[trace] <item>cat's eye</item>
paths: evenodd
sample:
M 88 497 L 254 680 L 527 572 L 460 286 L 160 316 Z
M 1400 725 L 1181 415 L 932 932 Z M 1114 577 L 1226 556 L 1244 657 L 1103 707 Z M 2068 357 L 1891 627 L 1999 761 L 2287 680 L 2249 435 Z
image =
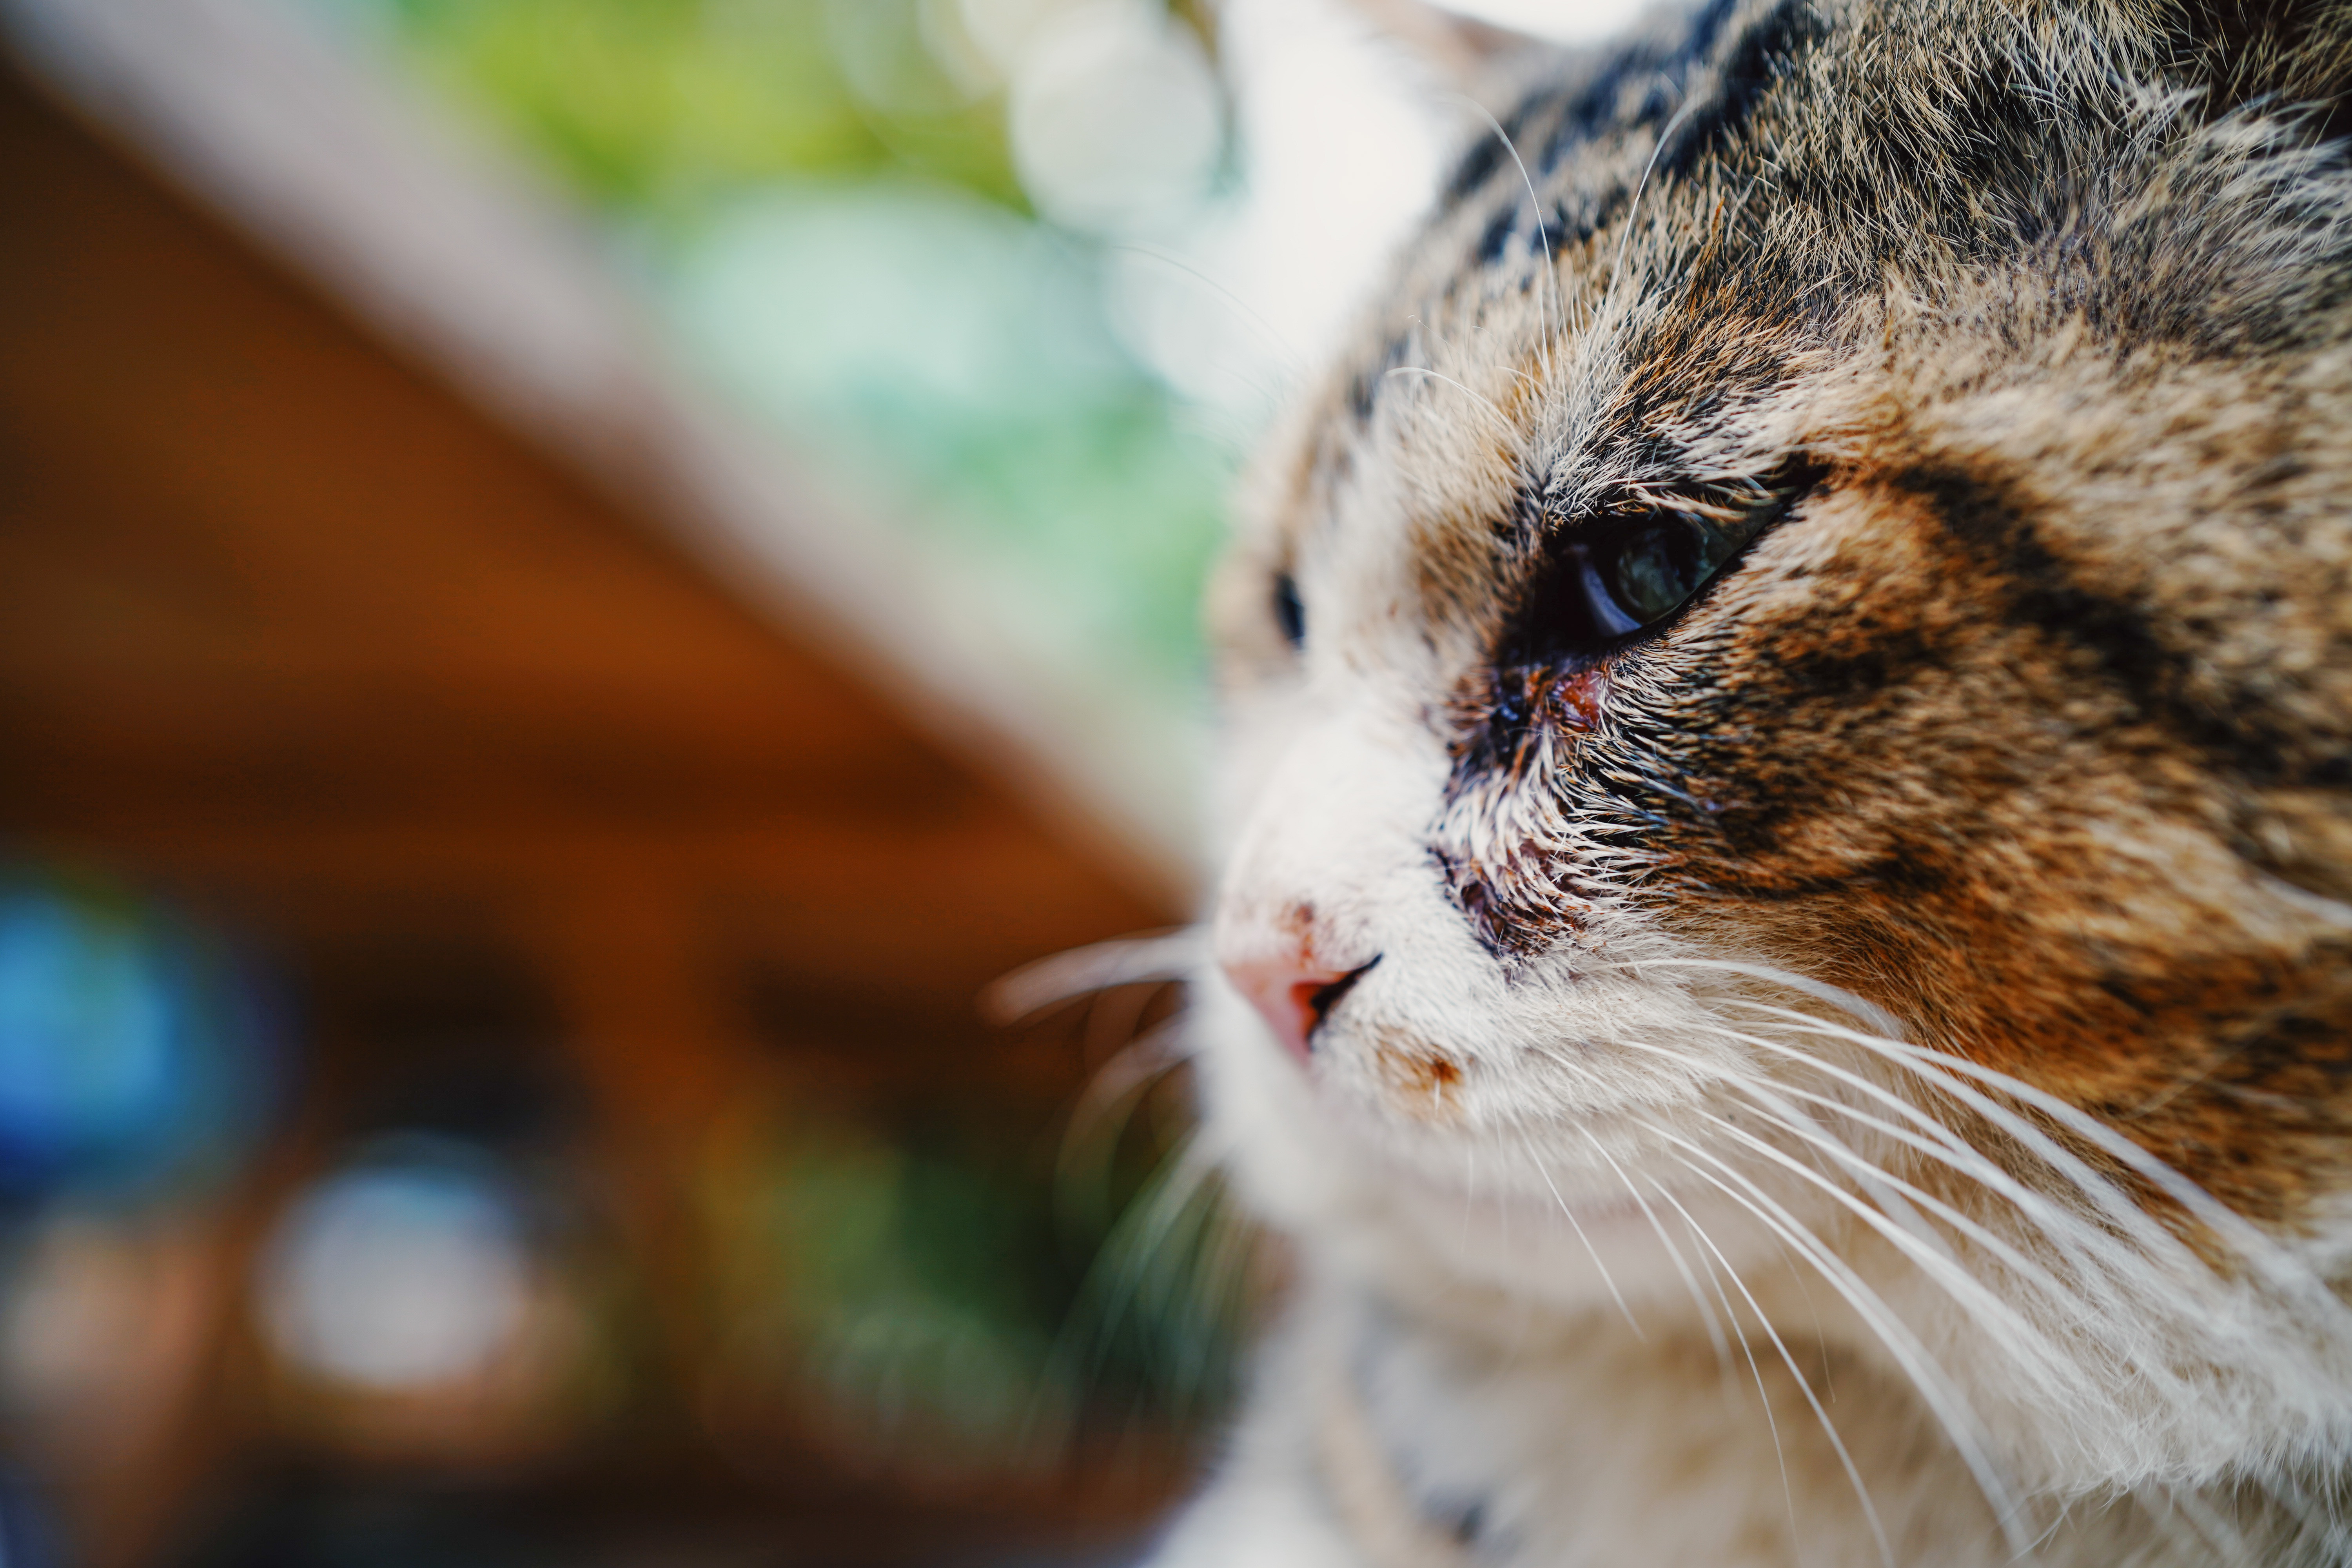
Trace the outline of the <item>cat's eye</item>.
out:
M 1294 577 L 1287 572 L 1276 574 L 1273 584 L 1271 600 L 1276 622 L 1286 642 L 1295 649 L 1303 647 L 1306 631 L 1306 614 Z
M 1580 549 L 1583 558 L 1580 584 L 1597 627 L 1613 637 L 1628 637 L 1659 623 L 1682 607 L 1727 564 L 1761 528 L 1763 520 L 1745 518 L 1727 523 L 1685 512 L 1654 510 L 1612 530 Z
M 1498 654 L 1507 667 L 1596 657 L 1665 624 L 1732 565 L 1743 551 L 1778 518 L 1805 481 L 1728 502 L 1712 498 L 1686 508 L 1654 505 L 1592 516 L 1564 528 L 1555 538 L 1510 636 Z

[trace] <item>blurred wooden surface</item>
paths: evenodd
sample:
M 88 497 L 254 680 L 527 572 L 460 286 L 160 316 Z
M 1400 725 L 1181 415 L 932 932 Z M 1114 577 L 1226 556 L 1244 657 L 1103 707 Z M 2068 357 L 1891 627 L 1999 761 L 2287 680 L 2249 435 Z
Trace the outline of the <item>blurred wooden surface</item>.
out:
M 482 962 L 511 963 L 549 1001 L 547 1037 L 585 1093 L 592 1135 L 627 1178 L 627 1218 L 658 1268 L 693 1271 L 692 1239 L 676 1240 L 696 1143 L 748 1099 L 806 1091 L 865 1104 L 908 1093 L 982 1093 L 1042 1111 L 1074 1092 L 1090 1068 L 1070 1034 L 992 1034 L 971 1008 L 985 982 L 1035 956 L 1175 919 L 889 710 L 861 682 L 760 616 L 661 532 L 517 439 L 0 68 L 0 834 L 14 852 L 105 868 L 222 913 L 264 938 L 296 978 L 330 1093 L 368 1078 L 370 1054 L 401 1048 L 380 996 Z M 226 1439 L 194 1415 L 173 1453 L 115 1484 L 93 1561 L 131 1563 L 151 1552 Z

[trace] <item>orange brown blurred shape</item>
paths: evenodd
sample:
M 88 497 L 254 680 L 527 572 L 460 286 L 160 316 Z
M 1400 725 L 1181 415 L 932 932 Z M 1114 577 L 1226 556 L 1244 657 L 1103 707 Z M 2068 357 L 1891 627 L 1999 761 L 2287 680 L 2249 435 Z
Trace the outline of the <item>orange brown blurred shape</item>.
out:
M 881 1122 L 944 1101 L 1016 1144 L 1044 1141 L 1110 1047 L 1067 1013 L 1024 1030 L 985 1027 L 971 999 L 993 977 L 1047 952 L 1174 921 L 1177 901 L 901 713 L 870 678 L 738 594 L 656 516 L 510 431 L 11 70 L 0 75 L 0 832 L 15 857 L 101 870 L 249 937 L 281 976 L 302 1063 L 277 1129 L 224 1189 L 127 1226 L 45 1230 L 49 1287 L 113 1304 L 118 1319 L 17 1313 L 55 1409 L 82 1410 L 17 1444 L 54 1489 L 72 1559 L 108 1568 L 233 1554 L 252 1521 L 361 1510 L 456 1508 L 522 1542 L 510 1559 L 919 1562 L 1100 1550 L 1140 1529 L 1184 1473 L 1180 1447 L 925 1490 L 892 1469 L 850 1474 L 823 1445 L 776 1436 L 747 1459 L 702 1419 L 726 1363 L 721 1247 L 709 1192 L 795 1121 Z M 567 1215 L 533 1244 L 534 1363 L 503 1363 L 460 1386 L 369 1403 L 284 1366 L 253 1299 L 285 1207 L 423 1095 L 524 1101 L 512 1163 L 557 1194 Z M 113 1403 L 104 1383 L 134 1373 L 139 1409 Z

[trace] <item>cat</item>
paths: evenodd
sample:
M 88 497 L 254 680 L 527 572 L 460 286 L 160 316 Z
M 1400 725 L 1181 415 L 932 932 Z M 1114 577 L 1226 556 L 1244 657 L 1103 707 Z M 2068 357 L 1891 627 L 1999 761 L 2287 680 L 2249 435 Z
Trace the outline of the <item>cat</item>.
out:
M 1244 1204 L 1288 1244 L 1290 1286 L 1223 1465 L 1155 1550 L 1157 1568 L 2303 1563 L 2352 1562 L 2352 5 L 2260 0 L 1716 0 L 1592 54 L 1523 49 L 1491 60 L 1495 123 L 1471 142 L 1351 350 L 1285 420 L 1247 485 L 1238 539 L 1210 595 L 1223 707 L 1213 968 L 1194 987 L 1204 1125 Z

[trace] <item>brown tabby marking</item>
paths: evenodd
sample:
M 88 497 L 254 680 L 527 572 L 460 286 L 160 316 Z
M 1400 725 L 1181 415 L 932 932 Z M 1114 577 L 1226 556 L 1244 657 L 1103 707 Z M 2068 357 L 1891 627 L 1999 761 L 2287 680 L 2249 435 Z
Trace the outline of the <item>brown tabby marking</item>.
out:
M 1441 626 L 1492 614 L 1494 581 L 1526 576 L 1543 534 L 1614 486 L 1676 487 L 1716 473 L 1814 465 L 1810 489 L 1752 558 L 1655 641 L 1581 671 L 1512 665 L 1504 647 L 1454 700 L 1459 820 L 1568 819 L 1586 850 L 1432 832 L 1465 918 L 1499 955 L 1573 944 L 1591 901 L 1630 892 L 1670 929 L 1718 933 L 1868 997 L 1936 1043 L 2066 1097 L 2252 1217 L 2285 1226 L 2350 1176 L 2352 936 L 2293 893 L 2352 894 L 2352 407 L 2343 395 L 2347 258 L 2290 263 L 2276 212 L 2218 174 L 2197 139 L 2249 90 L 2251 50 L 2308 90 L 2334 92 L 2352 51 L 2343 11 L 2144 5 L 2093 51 L 2063 9 L 1863 5 L 1843 22 L 1861 42 L 1832 56 L 1812 6 L 1709 6 L 1680 58 L 1533 95 L 1505 124 L 1547 181 L 1539 233 L 1517 165 L 1484 142 L 1465 163 L 1407 310 L 1344 385 L 1352 417 L 1328 418 L 1287 525 L 1318 529 L 1345 496 L 1358 427 L 1411 475 L 1437 387 L 1398 368 L 1444 361 L 1442 346 L 1558 284 L 1557 322 L 1600 323 L 1626 310 L 1619 248 L 1647 299 L 1592 340 L 1566 449 L 1525 445 L 1569 334 L 1524 341 L 1509 368 L 1484 378 L 1499 417 L 1454 465 L 1447 506 L 1413 522 L 1419 613 Z M 2203 89 L 2218 66 L 2196 29 L 2226 20 L 2224 85 L 2119 123 L 2098 72 L 2126 66 Z M 2056 159 L 2042 128 L 2077 100 L 2101 117 Z M 1704 107 L 1673 131 L 1655 72 L 1679 69 Z M 2038 62 L 1937 78 L 1918 65 L 1954 51 Z M 1837 102 L 1872 105 L 1869 126 L 1822 119 Z M 2281 153 L 2311 144 L 2333 121 L 2301 121 Z

